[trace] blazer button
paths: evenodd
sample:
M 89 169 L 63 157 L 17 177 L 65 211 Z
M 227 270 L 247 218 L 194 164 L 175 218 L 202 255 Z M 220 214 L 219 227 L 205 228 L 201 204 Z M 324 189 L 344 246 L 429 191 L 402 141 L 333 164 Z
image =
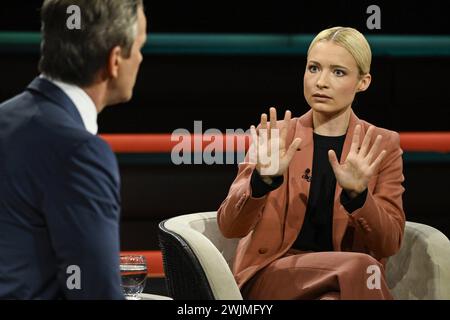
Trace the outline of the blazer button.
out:
M 259 254 L 263 254 L 267 253 L 268 249 L 266 248 L 261 248 L 258 250 Z

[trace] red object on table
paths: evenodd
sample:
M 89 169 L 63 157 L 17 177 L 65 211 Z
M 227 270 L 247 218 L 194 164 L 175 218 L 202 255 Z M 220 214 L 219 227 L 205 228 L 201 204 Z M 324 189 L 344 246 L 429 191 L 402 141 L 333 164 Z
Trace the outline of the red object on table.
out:
M 162 255 L 161 251 L 154 250 L 156 251 L 121 251 L 121 255 L 122 254 L 145 255 L 147 262 L 148 277 L 155 278 L 164 277 L 164 273 Z

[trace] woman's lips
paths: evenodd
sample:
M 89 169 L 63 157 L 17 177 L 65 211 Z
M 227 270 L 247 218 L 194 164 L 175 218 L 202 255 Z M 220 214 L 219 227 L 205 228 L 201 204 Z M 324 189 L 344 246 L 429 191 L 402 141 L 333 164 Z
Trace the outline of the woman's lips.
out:
M 331 97 L 325 95 L 315 94 L 311 96 L 316 100 L 323 101 L 324 101 L 332 99 Z
M 331 99 L 331 97 L 324 94 L 316 93 L 312 95 L 314 96 L 312 97 L 316 97 L 327 98 Z

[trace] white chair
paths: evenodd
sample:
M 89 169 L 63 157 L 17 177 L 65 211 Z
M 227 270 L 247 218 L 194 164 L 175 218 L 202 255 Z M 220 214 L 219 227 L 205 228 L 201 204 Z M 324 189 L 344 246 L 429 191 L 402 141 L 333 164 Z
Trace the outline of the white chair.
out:
M 239 239 L 227 239 L 222 236 L 217 224 L 217 212 L 203 212 L 178 216 L 161 222 L 159 226 L 159 236 L 163 257 L 167 285 L 170 296 L 176 299 L 204 299 L 227 300 L 241 300 L 242 296 L 231 271 L 234 255 Z M 429 226 L 417 223 L 407 222 L 403 243 L 400 251 L 388 260 L 387 269 L 387 281 L 392 293 L 396 299 L 450 299 L 450 241 L 438 230 Z
M 389 258 L 386 268 L 387 271 L 386 276 L 389 288 L 396 299 L 409 300 L 413 299 L 426 300 L 450 300 L 450 241 L 442 232 L 428 225 L 417 223 L 407 221 L 401 249 L 397 254 Z

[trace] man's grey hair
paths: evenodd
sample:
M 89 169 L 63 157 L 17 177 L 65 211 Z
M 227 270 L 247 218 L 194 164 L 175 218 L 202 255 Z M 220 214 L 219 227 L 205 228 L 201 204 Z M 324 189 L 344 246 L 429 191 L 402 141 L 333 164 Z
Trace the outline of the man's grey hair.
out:
M 38 70 L 51 78 L 84 87 L 93 83 L 95 76 L 99 70 L 107 65 L 109 55 L 112 49 L 117 46 L 121 46 L 124 58 L 129 58 L 132 46 L 137 36 L 137 19 L 139 7 L 143 7 L 143 0 L 45 0 L 41 9 L 42 36 L 41 49 L 41 56 Z M 71 29 L 67 28 L 67 22 L 71 15 L 67 9 L 73 5 L 80 7 L 80 29 Z

